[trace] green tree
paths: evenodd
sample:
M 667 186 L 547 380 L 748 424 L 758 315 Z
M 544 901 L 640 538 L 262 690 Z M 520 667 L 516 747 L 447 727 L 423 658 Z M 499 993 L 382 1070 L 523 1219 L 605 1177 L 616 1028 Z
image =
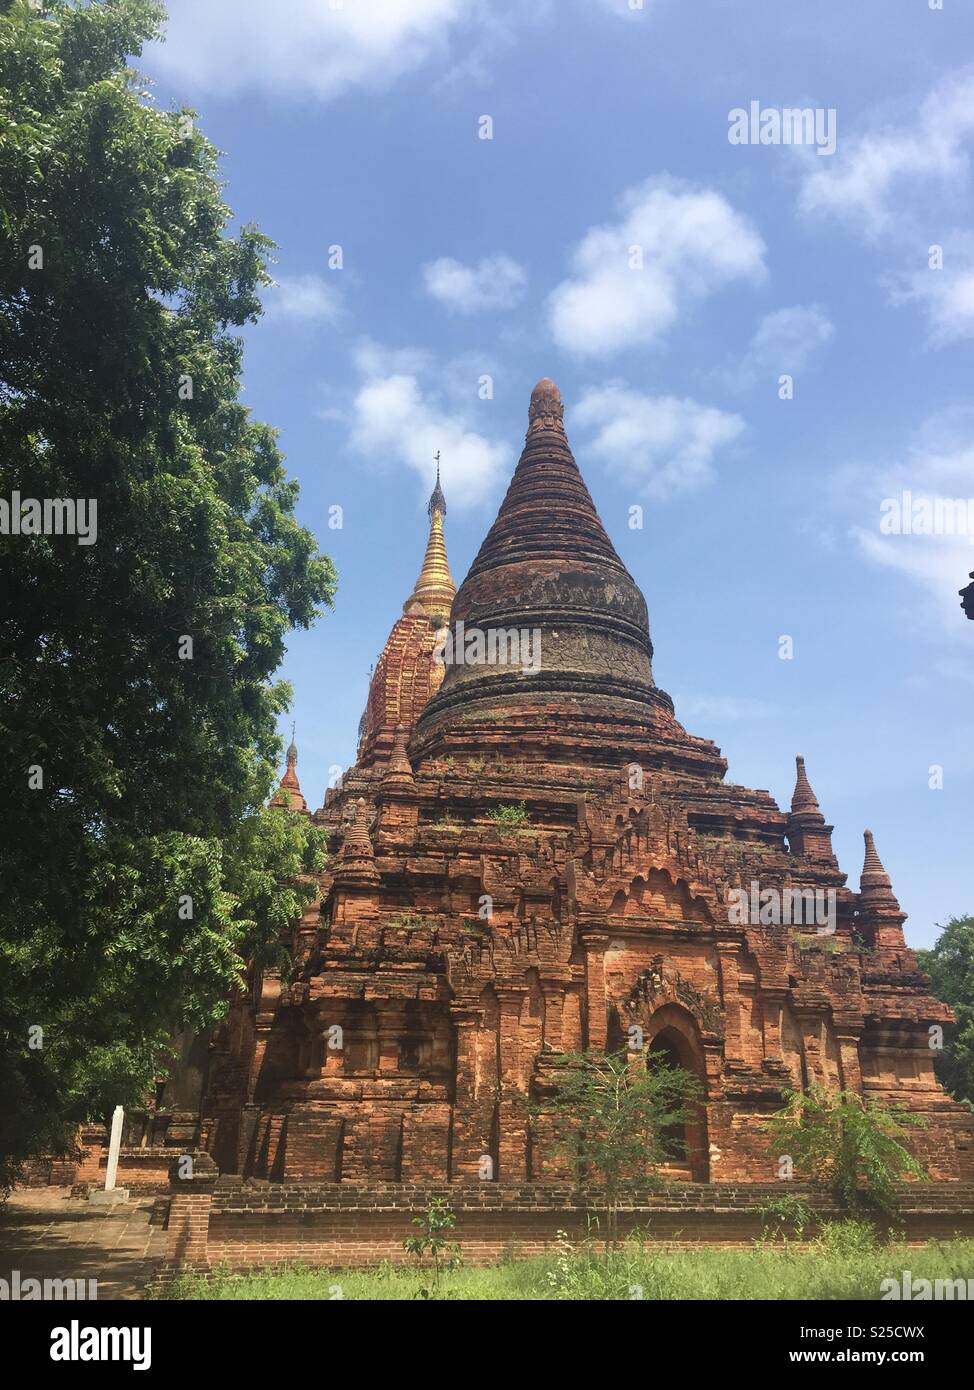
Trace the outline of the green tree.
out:
M 925 1170 L 902 1143 L 908 1127 L 921 1128 L 926 1124 L 920 1116 L 864 1098 L 853 1092 L 835 1091 L 814 1087 L 808 1092 L 793 1090 L 784 1092 L 785 1105 L 765 1124 L 779 1155 L 792 1158 L 796 1173 L 832 1195 L 850 1215 L 869 1208 L 890 1214 L 897 1206 L 897 1185 L 903 1178 L 925 1178 Z
M 26 1154 L 65 1144 L 75 1123 L 138 1101 L 159 1065 L 170 1032 L 213 1022 L 243 975 L 246 954 L 274 953 L 281 925 L 315 891 L 307 878 L 288 883 L 296 868 L 309 872 L 321 854 L 320 837 L 303 818 L 264 809 L 281 752 L 275 724 L 291 698 L 287 685 L 273 680 L 289 629 L 308 626 L 334 595 L 334 568 L 294 516 L 298 485 L 287 477 L 272 429 L 252 419 L 239 400 L 242 342 L 231 330 L 257 318 L 272 244 L 251 226 L 230 236 L 215 152 L 188 111 L 160 111 L 126 63 L 159 31 L 164 11 L 152 0 L 49 0 L 43 11 L 14 0 L 0 7 L 0 499 L 92 499 L 97 505 L 97 539 L 28 533 L 0 535 L 0 727 L 5 752 L 0 803 L 0 1182 Z
M 557 1117 L 556 1148 L 567 1156 L 578 1182 L 599 1184 L 605 1195 L 610 1245 L 618 1243 L 618 1207 L 623 1187 L 634 1178 L 654 1182 L 662 1165 L 685 1154 L 685 1145 L 674 1133 L 693 1118 L 702 1092 L 697 1078 L 651 1054 L 634 1054 L 624 1049 L 613 1053 L 590 1051 L 564 1054 L 555 1059 L 554 1093 L 533 1106 L 534 1113 Z
M 956 1022 L 945 1030 L 945 1046 L 935 1057 L 935 1071 L 944 1088 L 956 1099 L 974 1107 L 974 915 L 952 917 L 942 926 L 934 948 L 915 952 L 920 966 L 929 976 L 934 994 L 954 1009 Z

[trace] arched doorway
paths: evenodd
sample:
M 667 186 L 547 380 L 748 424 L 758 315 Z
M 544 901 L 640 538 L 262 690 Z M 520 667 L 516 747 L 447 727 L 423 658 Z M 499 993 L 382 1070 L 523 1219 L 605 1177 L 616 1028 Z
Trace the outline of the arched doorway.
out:
M 691 1105 L 689 1119 L 672 1123 L 664 1135 L 673 1154 L 664 1171 L 671 1178 L 702 1182 L 709 1182 L 709 1151 L 706 1116 L 706 1071 L 704 1054 L 695 1022 L 691 1016 L 676 1005 L 666 1004 L 652 1016 L 648 1033 L 647 1055 L 658 1059 L 670 1066 L 679 1068 L 696 1077 L 700 1085 L 700 1101 Z

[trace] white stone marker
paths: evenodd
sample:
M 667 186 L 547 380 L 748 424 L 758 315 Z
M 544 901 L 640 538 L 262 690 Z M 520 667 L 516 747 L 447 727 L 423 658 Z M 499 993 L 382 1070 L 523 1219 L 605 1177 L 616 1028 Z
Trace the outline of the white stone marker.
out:
M 115 1190 L 117 1169 L 120 1149 L 124 1111 L 123 1107 L 119 1105 L 114 1108 L 111 1129 L 108 1158 L 106 1172 L 105 1188 L 106 1192 Z
M 116 1177 L 121 1143 L 124 1108 L 120 1105 L 115 1107 L 112 1120 L 104 1190 L 90 1193 L 90 1200 L 98 1204 L 108 1204 L 118 1201 L 127 1201 L 129 1194 L 127 1189 L 116 1188 Z

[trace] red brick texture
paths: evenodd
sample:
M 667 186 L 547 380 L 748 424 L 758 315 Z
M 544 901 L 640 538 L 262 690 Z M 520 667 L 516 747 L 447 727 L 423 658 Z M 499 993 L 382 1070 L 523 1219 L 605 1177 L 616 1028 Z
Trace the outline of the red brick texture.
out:
M 390 1185 L 362 1188 L 341 1184 L 308 1187 L 258 1184 L 174 1197 L 168 1225 L 167 1271 L 227 1267 L 236 1271 L 283 1264 L 341 1268 L 372 1265 L 385 1261 L 408 1263 L 402 1240 L 416 1232 L 411 1220 L 436 1196 L 446 1196 L 458 1218 L 454 1234 L 469 1265 L 540 1255 L 551 1248 L 563 1231 L 576 1240 L 591 1238 L 599 1245 L 607 1217 L 599 1193 L 536 1187 L 503 1191 L 493 1184 L 433 1189 Z M 619 1234 L 639 1233 L 647 1246 L 748 1245 L 762 1233 L 759 1204 L 782 1193 L 780 1184 L 674 1186 L 663 1192 L 632 1191 L 619 1208 Z M 908 1241 L 974 1234 L 974 1186 L 961 1183 L 913 1188 L 904 1200 L 900 1223 Z M 838 1214 L 827 1201 L 789 1183 L 789 1191 L 806 1197 L 820 1221 Z

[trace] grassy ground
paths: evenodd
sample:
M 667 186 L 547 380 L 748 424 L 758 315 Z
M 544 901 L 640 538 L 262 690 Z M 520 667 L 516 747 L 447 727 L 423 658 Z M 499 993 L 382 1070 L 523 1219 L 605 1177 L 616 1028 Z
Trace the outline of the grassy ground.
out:
M 566 1241 L 545 1258 L 443 1272 L 437 1285 L 429 1268 L 383 1266 L 368 1270 L 308 1270 L 291 1267 L 242 1276 L 219 1270 L 207 1278 L 187 1276 L 150 1296 L 174 1299 L 246 1300 L 319 1300 L 338 1299 L 389 1301 L 429 1298 L 469 1301 L 572 1300 L 738 1300 L 881 1299 L 883 1279 L 900 1279 L 908 1269 L 915 1284 L 918 1279 L 974 1279 L 974 1241 L 957 1239 L 922 1246 L 877 1245 L 869 1233 L 843 1223 L 810 1246 L 756 1244 L 753 1248 L 728 1250 L 713 1247 L 691 1250 L 645 1252 L 632 1242 L 607 1257 Z

